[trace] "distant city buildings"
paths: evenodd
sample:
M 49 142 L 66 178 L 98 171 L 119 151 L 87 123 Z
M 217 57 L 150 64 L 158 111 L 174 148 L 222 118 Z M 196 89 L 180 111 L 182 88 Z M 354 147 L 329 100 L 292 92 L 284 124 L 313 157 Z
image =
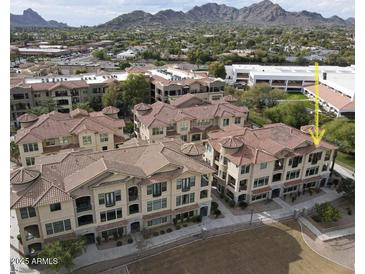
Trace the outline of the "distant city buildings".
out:
M 177 137 L 186 142 L 198 142 L 207 139 L 207 135 L 210 131 L 223 128 L 233 124 L 243 128 L 248 117 L 248 109 L 245 107 L 240 107 L 233 104 L 234 98 L 229 96 L 219 100 L 208 102 L 192 94 L 187 94 L 182 96 L 170 104 L 164 103 L 159 101 L 152 104 L 146 104 L 142 103 L 135 106 L 133 110 L 134 116 L 135 133 L 138 138 L 150 142 L 154 142 L 162 139 L 166 137 Z

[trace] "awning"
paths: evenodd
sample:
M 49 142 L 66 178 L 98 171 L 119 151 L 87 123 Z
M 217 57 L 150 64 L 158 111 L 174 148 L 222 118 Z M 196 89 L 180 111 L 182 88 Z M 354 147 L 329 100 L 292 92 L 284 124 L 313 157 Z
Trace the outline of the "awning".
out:
M 164 210 L 164 211 L 153 213 L 148 215 L 144 215 L 143 218 L 143 220 L 149 220 L 161 217 L 167 216 L 172 214 L 172 210 Z
M 100 226 L 96 227 L 96 231 L 99 232 L 112 229 L 124 226 L 127 226 L 128 222 L 127 220 L 124 220 L 116 222 L 113 223 Z
M 266 187 L 258 189 L 252 191 L 252 194 L 255 195 L 262 193 L 263 193 L 271 191 L 271 187 L 269 186 Z

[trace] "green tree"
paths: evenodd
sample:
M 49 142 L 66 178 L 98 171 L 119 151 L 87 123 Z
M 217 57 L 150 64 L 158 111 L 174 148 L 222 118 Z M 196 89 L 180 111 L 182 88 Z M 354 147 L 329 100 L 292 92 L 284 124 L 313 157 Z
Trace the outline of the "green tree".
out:
M 73 109 L 77 109 L 77 108 L 85 110 L 89 112 L 90 112 L 94 111 L 92 107 L 90 106 L 89 102 L 81 102 L 83 103 L 78 103 L 73 105 L 72 107 Z
M 346 118 L 341 117 L 334 120 L 324 124 L 323 128 L 326 130 L 324 138 L 330 142 L 334 143 L 338 146 L 340 151 L 351 154 L 355 154 L 355 122 Z
M 50 264 L 49 266 L 53 271 L 58 272 L 64 267 L 70 274 L 74 265 L 73 261 L 76 257 L 81 255 L 85 250 L 86 240 L 83 238 L 77 240 L 55 241 L 49 244 L 45 245 L 42 251 L 38 255 L 38 257 L 46 259 L 51 258 L 57 259 L 58 263 L 56 264 Z
M 105 49 L 102 49 L 98 50 L 94 50 L 92 54 L 94 57 L 100 60 L 107 60 L 108 58 L 107 59 L 107 54 Z
M 339 193 L 344 192 L 344 197 L 350 201 L 353 205 L 355 202 L 355 181 L 349 178 L 342 178 L 339 183 L 336 187 L 336 191 Z
M 208 67 L 209 75 L 214 77 L 218 77 L 224 79 L 225 79 L 226 74 L 224 64 L 220 62 L 216 61 L 211 63 L 210 63 Z
M 308 125 L 311 120 L 311 118 L 308 112 L 304 103 L 302 102 L 285 102 L 287 103 L 282 103 L 276 106 L 269 108 L 264 111 L 264 115 L 274 123 L 282 123 L 298 128 L 305 125 Z
M 265 107 L 271 107 L 276 105 L 277 104 L 277 100 L 283 99 L 285 95 L 285 92 L 281 90 L 276 89 L 272 89 L 269 84 L 257 84 L 249 89 L 248 91 L 242 93 L 241 98 L 242 104 L 253 108 L 262 109 Z
M 38 116 L 40 116 L 40 115 L 49 113 L 49 111 L 47 107 L 41 106 L 37 106 L 35 107 L 34 107 L 29 110 L 28 109 L 28 113 L 34 114 Z
M 20 160 L 20 154 L 18 146 L 14 141 L 11 141 L 10 146 L 10 156 L 11 160 L 16 162 L 18 164 L 16 165 L 21 165 Z
M 131 64 L 127 61 L 120 61 L 118 65 L 121 70 L 125 70 L 127 68 L 131 66 Z
M 341 219 L 341 215 L 340 211 L 328 202 L 327 202 L 320 204 L 316 204 L 315 207 L 316 216 L 315 218 L 320 222 L 335 222 Z
M 121 103 L 122 105 L 123 89 L 123 85 L 121 82 L 115 81 L 111 83 L 110 83 L 107 88 L 105 93 L 102 98 L 102 103 L 104 107 L 110 106 L 119 107 Z
M 126 122 L 126 124 L 124 128 L 124 133 L 131 135 L 133 134 L 134 130 L 134 126 L 133 122 Z

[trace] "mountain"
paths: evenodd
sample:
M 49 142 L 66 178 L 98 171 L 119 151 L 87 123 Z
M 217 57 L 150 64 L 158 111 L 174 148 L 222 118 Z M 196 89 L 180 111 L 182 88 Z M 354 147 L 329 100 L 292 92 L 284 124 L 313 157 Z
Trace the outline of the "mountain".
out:
M 355 18 L 354 17 L 350 17 L 346 19 L 346 22 L 349 24 L 355 25 Z
M 321 25 L 332 26 L 350 26 L 354 25 L 354 19 L 352 18 L 345 20 L 337 16 L 333 16 L 329 18 L 325 18 L 321 14 L 307 11 L 293 12 L 286 11 L 280 5 L 275 4 L 268 0 L 265 0 L 239 9 L 222 4 L 208 3 L 201 6 L 196 6 L 186 12 L 167 10 L 160 11 L 154 15 L 143 11 L 135 11 L 127 14 L 123 14 L 105 23 L 97 26 L 103 28 L 124 28 L 142 26 L 167 25 L 203 23 L 230 23 L 237 24 L 260 25 L 273 26 L 277 25 L 298 26 L 317 26 Z
M 58 22 L 53 20 L 47 21 L 43 18 L 36 12 L 29 8 L 29 9 L 24 10 L 22 15 L 18 15 L 10 14 L 10 23 L 11 27 L 40 27 L 59 28 L 63 28 L 68 27 L 67 24 Z

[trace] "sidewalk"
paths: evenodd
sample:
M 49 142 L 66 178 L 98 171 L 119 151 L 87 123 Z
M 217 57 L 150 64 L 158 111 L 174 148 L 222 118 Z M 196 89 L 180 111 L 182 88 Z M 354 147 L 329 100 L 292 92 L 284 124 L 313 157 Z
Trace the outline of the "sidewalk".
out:
M 112 248 L 107 250 L 99 250 L 94 246 L 88 246 L 87 252 L 75 259 L 76 268 L 80 268 L 87 265 L 107 260 L 115 259 L 124 256 L 129 255 L 158 247 L 189 237 L 200 234 L 204 226 L 208 232 L 214 230 L 228 227 L 240 224 L 249 224 L 251 219 L 251 214 L 241 215 L 233 215 L 224 203 L 219 200 L 214 199 L 218 204 L 224 218 L 212 219 L 206 216 L 201 223 L 192 225 L 188 227 L 145 240 L 144 241 L 145 248 L 138 250 L 135 242 L 132 244 L 124 246 Z M 336 191 L 324 188 L 325 194 L 302 203 L 292 206 L 278 198 L 275 198 L 275 202 L 282 206 L 282 208 L 270 211 L 258 213 L 254 213 L 252 217 L 252 222 L 255 223 L 261 222 L 267 224 L 273 223 L 278 220 L 287 218 L 293 216 L 295 209 L 308 208 L 313 207 L 316 203 L 335 200 L 341 196 Z
M 322 233 L 311 223 L 305 218 L 300 216 L 298 220 L 305 226 L 313 233 L 317 236 L 317 238 L 321 240 L 322 241 L 326 241 L 342 237 L 355 234 L 355 227 L 346 228 L 328 232 L 326 233 Z
M 219 208 L 224 216 L 224 218 L 212 219 L 208 217 L 204 217 L 202 222 L 198 224 L 194 224 L 175 231 L 147 239 L 140 239 L 136 242 L 118 247 L 101 250 L 97 249 L 96 245 L 88 245 L 85 253 L 75 259 L 75 270 L 89 265 L 130 255 L 137 255 L 149 250 L 156 248 L 182 240 L 192 236 L 201 235 L 202 227 L 206 228 L 208 233 L 218 234 L 237 225 L 249 225 L 251 221 L 251 214 L 239 215 L 233 215 L 227 206 L 219 200 L 214 200 L 219 204 Z M 252 223 L 255 224 L 261 223 L 270 224 L 276 221 L 289 218 L 293 216 L 295 209 L 308 208 L 313 207 L 315 203 L 334 200 L 341 196 L 335 190 L 325 189 L 325 194 L 302 203 L 292 206 L 278 198 L 273 199 L 282 207 L 279 209 L 252 214 Z M 29 273 L 39 273 L 38 271 L 28 272 Z

